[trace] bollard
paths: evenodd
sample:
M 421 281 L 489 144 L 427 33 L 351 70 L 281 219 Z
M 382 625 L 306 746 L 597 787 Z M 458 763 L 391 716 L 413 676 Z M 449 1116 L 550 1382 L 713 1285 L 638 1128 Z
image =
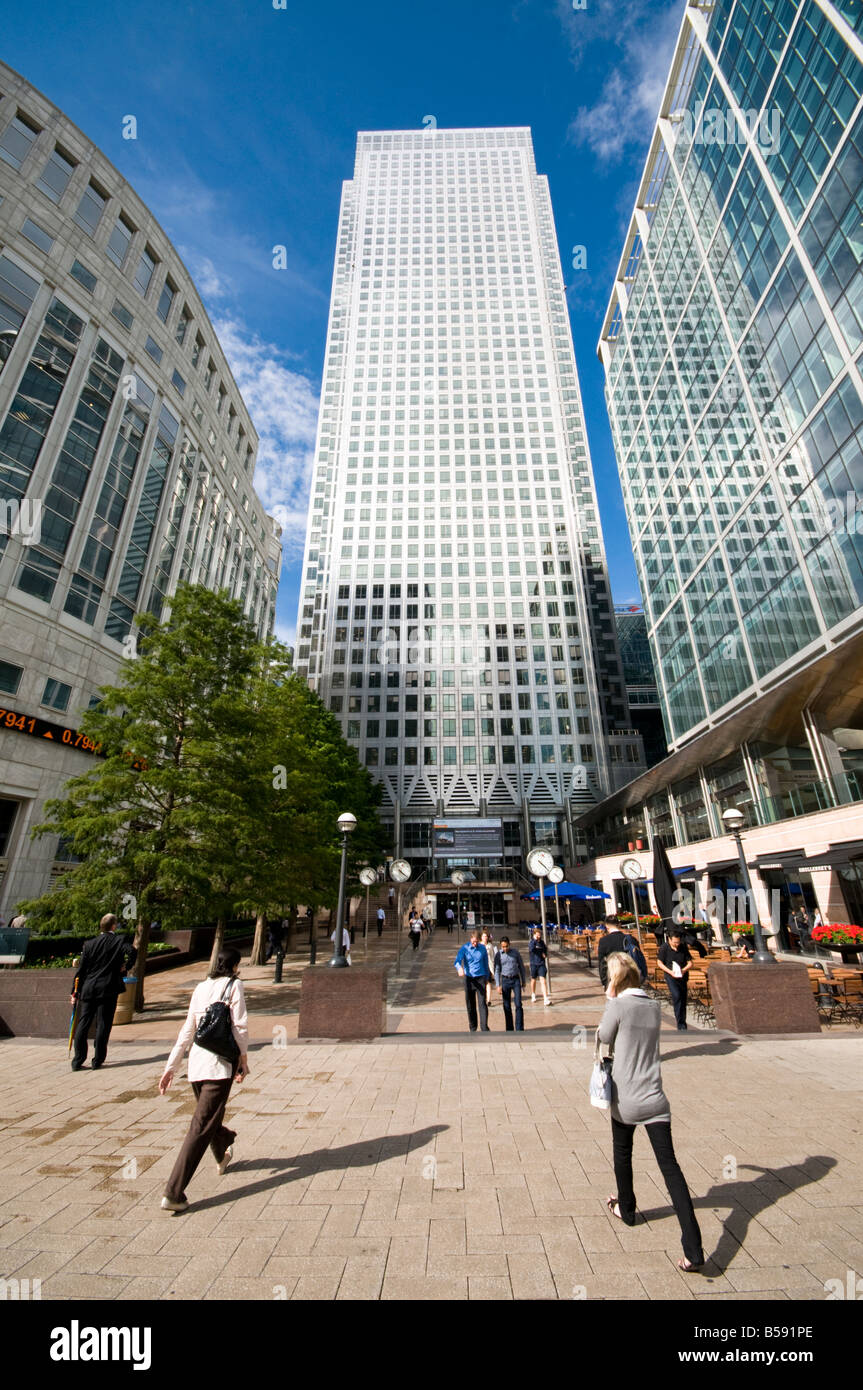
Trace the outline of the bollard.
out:
M 276 954 L 276 959 L 274 979 L 274 983 L 282 983 L 282 978 L 284 954 L 283 950 L 280 947 Z

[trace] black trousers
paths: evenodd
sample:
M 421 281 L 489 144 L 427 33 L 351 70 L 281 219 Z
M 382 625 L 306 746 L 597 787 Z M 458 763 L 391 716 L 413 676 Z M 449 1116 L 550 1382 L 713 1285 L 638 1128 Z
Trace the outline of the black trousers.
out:
M 486 992 L 487 976 L 478 977 L 465 975 L 465 995 L 470 1031 L 477 1031 L 477 1001 L 479 1005 L 479 1022 L 482 1031 L 489 1031 L 488 1024 L 488 1007 L 486 1001 Z
M 418 931 L 409 933 L 414 951 L 417 951 L 421 937 L 421 933 Z
M 513 1001 L 515 1006 L 515 1031 L 524 1031 L 524 1021 L 522 1001 L 522 988 L 520 979 L 516 977 L 502 978 L 501 982 L 503 1010 L 506 1030 L 513 1031 L 513 1022 L 512 1007 Z
M 701 1236 L 687 1184 L 674 1152 L 669 1121 L 644 1125 L 681 1228 L 683 1253 L 688 1262 L 699 1265 L 704 1259 Z M 613 1156 L 618 1202 L 624 1224 L 634 1225 L 636 1208 L 632 1169 L 632 1151 L 635 1126 L 622 1123 L 612 1118 Z
M 224 1114 L 234 1077 L 221 1081 L 192 1082 L 197 1104 L 189 1129 L 165 1189 L 165 1195 L 172 1201 L 178 1202 L 184 1200 L 186 1187 L 209 1145 L 218 1163 L 222 1161 L 228 1148 L 237 1136 L 223 1125 Z
M 81 1065 L 86 1059 L 88 1050 L 87 1039 L 88 1033 L 95 1020 L 93 1063 L 100 1066 L 105 1059 L 118 998 L 118 994 L 112 992 L 108 995 L 82 995 L 79 1001 L 78 1018 L 74 1040 L 74 1062 Z
M 674 978 L 666 975 L 666 980 L 677 1023 L 679 1029 L 687 1028 L 686 1016 L 687 1006 L 687 980 Z

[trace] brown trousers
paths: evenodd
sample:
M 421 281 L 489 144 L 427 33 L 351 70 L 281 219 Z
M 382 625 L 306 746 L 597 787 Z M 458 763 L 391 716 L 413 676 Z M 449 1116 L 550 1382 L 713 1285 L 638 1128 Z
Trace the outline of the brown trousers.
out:
M 187 1134 L 166 1187 L 165 1194 L 171 1201 L 179 1202 L 185 1199 L 185 1188 L 196 1170 L 206 1149 L 210 1147 L 217 1162 L 221 1162 L 227 1149 L 235 1139 L 235 1132 L 225 1128 L 222 1122 L 234 1077 L 228 1080 L 193 1082 L 192 1087 L 197 1100 L 197 1105 Z

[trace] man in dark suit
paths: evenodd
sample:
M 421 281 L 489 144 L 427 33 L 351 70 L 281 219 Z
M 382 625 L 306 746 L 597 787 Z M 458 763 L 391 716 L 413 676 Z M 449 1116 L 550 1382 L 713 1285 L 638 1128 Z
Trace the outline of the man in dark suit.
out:
M 610 954 L 616 952 L 631 953 L 631 942 L 638 952 L 638 956 L 634 958 L 644 983 L 646 976 L 646 966 L 643 955 L 637 945 L 637 941 L 628 932 L 624 932 L 620 927 L 615 927 L 601 937 L 597 949 L 597 965 L 603 990 L 608 988 L 608 970 L 607 959 Z
M 87 1034 L 95 1019 L 94 1051 L 91 1069 L 98 1069 L 104 1063 L 118 997 L 124 987 L 123 978 L 135 958 L 134 950 L 125 937 L 116 935 L 117 917 L 109 913 L 100 920 L 100 935 L 85 941 L 77 974 L 77 992 L 70 997 L 73 1005 L 80 1000 L 74 1043 L 74 1055 L 71 1065 L 73 1072 L 81 1069 L 87 1056 Z

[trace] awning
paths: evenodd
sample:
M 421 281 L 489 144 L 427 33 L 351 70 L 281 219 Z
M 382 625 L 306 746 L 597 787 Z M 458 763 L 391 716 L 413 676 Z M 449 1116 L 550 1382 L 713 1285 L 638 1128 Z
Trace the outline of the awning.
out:
M 572 883 L 564 880 L 557 885 L 558 897 L 580 900 L 593 900 L 606 899 L 611 896 L 599 890 Z M 555 895 L 555 885 L 547 884 L 544 890 L 544 898 L 553 899 Z M 523 900 L 539 901 L 539 891 L 534 891 L 534 893 L 522 895 Z

